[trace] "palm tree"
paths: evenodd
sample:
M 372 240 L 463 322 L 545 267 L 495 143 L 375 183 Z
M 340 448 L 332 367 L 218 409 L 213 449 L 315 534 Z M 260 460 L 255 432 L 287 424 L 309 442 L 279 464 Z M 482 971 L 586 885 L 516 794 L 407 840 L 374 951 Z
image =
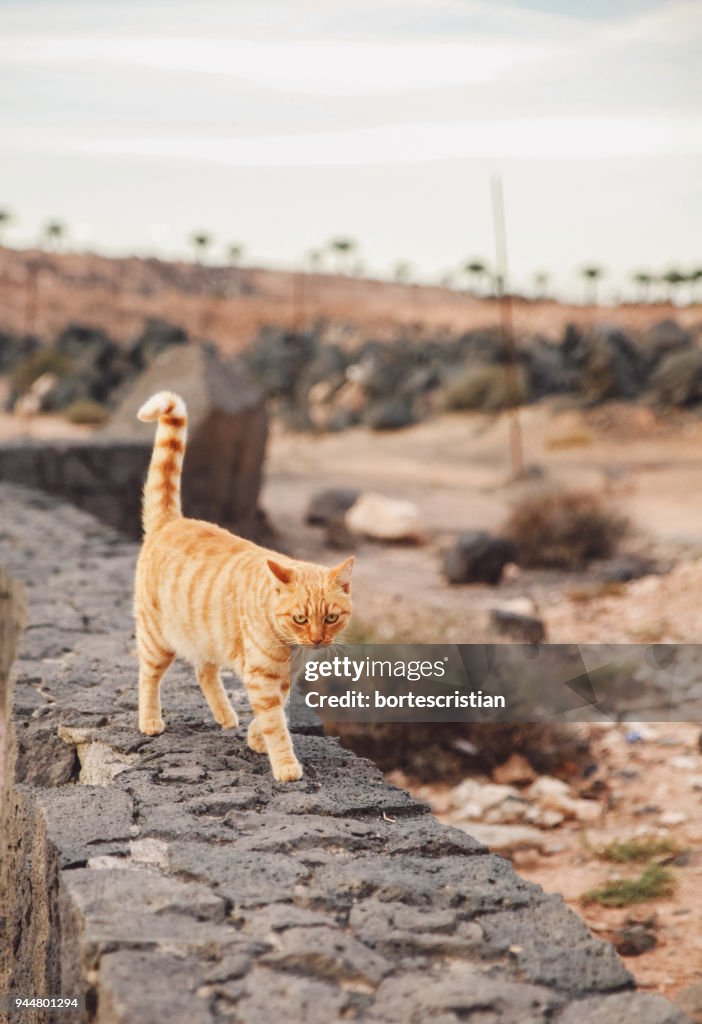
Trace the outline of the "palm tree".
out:
M 646 271 L 641 270 L 636 272 L 632 275 L 632 279 L 639 289 L 639 301 L 643 303 L 649 301 L 650 288 L 654 280 L 653 275 Z
M 320 272 L 323 262 L 324 255 L 322 251 L 318 249 L 310 249 L 306 254 L 306 258 L 310 271 L 317 273 Z
M 393 277 L 395 282 L 402 284 L 407 284 L 410 280 L 412 273 L 412 266 L 408 261 L 400 260 L 394 264 L 393 271 Z
M 236 267 L 241 263 L 245 250 L 244 246 L 239 243 L 231 243 L 227 249 L 228 261 L 232 267 Z
M 591 264 L 584 266 L 581 270 L 581 275 L 585 282 L 585 293 L 584 300 L 586 305 L 597 305 L 598 282 L 604 277 L 605 273 L 604 269 L 597 265 Z
M 65 224 L 57 220 L 50 220 L 44 225 L 43 232 L 44 239 L 48 248 L 56 250 L 60 249 L 65 238 L 67 230 Z
M 6 208 L 0 208 L 0 236 L 4 232 L 13 219 L 10 211 Z
M 547 271 L 539 271 L 534 274 L 535 297 L 538 299 L 543 300 L 547 298 L 547 292 L 550 276 Z
M 674 302 L 676 293 L 679 286 L 687 280 L 686 275 L 681 272 L 676 268 L 671 268 L 661 275 L 660 279 L 668 288 L 668 298 L 671 303 Z
M 479 293 L 481 283 L 487 274 L 488 270 L 487 266 L 482 260 L 474 259 L 465 264 L 464 271 L 469 277 L 475 280 L 474 293 Z
M 338 273 L 348 272 L 350 264 L 350 260 L 351 254 L 356 250 L 356 242 L 352 239 L 348 237 L 335 237 L 329 241 L 329 248 L 337 254 L 338 264 Z
M 213 240 L 211 235 L 205 231 L 196 231 L 191 234 L 190 241 L 194 248 L 196 261 L 198 264 L 204 262 L 204 256 L 207 250 L 211 245 Z

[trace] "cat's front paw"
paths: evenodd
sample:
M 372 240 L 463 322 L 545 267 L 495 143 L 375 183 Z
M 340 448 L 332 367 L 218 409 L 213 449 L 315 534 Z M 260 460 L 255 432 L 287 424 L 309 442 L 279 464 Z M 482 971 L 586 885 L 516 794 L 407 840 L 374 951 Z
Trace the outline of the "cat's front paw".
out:
M 302 778 L 303 774 L 302 767 L 294 757 L 292 760 L 287 760 L 276 765 L 272 765 L 272 770 L 275 780 L 279 782 L 287 782 L 296 781 Z
M 165 730 L 165 724 L 161 718 L 147 718 L 139 722 L 139 728 L 142 733 L 146 735 L 155 736 L 160 735 Z
M 216 716 L 216 721 L 221 725 L 223 729 L 228 729 L 237 728 L 239 723 L 238 717 L 235 711 L 232 709 L 225 712 Z

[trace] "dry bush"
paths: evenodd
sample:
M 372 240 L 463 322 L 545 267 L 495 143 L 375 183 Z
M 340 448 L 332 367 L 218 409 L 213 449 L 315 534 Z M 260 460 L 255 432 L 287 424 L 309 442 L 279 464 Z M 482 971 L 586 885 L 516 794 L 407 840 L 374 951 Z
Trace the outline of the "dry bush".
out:
M 452 411 L 474 411 L 497 412 L 516 405 L 523 404 L 528 398 L 528 389 L 525 375 L 520 368 L 515 369 L 513 377 L 506 369 L 503 364 L 471 366 L 457 375 L 445 385 L 441 398 L 441 404 L 444 409 Z
M 71 363 L 63 354 L 52 348 L 42 348 L 19 362 L 11 371 L 11 383 L 16 392 L 23 394 L 30 389 L 33 383 L 46 373 L 50 373 L 60 378 L 68 375 L 71 371 Z
M 71 423 L 87 425 L 101 425 L 105 423 L 109 414 L 107 409 L 98 402 L 91 399 L 78 399 L 69 405 L 64 411 L 64 415 Z
M 324 730 L 329 735 L 338 736 L 342 744 L 359 755 L 373 760 L 384 773 L 400 769 L 416 783 L 444 783 L 455 785 L 468 775 L 489 773 L 516 752 L 524 756 L 536 771 L 570 780 L 580 778 L 593 764 L 589 736 L 575 725 L 556 723 L 507 724 L 490 722 L 468 723 L 328 723 Z
M 546 567 L 568 569 L 579 569 L 593 559 L 610 557 L 628 529 L 628 520 L 612 509 L 596 494 L 586 491 L 546 491 L 528 496 L 515 506 L 508 520 L 505 532 L 516 543 L 518 564 L 529 567 Z

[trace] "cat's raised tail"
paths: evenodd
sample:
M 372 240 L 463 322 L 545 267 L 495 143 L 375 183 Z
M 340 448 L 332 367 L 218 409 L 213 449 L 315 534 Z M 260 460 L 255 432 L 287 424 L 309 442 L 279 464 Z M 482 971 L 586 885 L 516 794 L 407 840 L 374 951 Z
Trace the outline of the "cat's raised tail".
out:
M 181 515 L 180 485 L 187 430 L 187 412 L 183 399 L 174 393 L 164 391 L 153 395 L 138 411 L 138 419 L 145 422 L 158 421 L 153 451 L 143 492 L 142 519 L 145 536 Z

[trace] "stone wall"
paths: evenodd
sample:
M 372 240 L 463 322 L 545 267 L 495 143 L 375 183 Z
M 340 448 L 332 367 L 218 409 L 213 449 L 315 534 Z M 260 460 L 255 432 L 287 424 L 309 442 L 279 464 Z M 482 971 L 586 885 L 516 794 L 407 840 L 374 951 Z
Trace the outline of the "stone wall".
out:
M 632 980 L 610 945 L 596 939 L 558 896 L 548 896 L 464 833 L 442 826 L 419 804 L 384 781 L 378 770 L 308 724 L 296 728 L 295 745 L 306 772 L 302 782 L 274 784 L 266 760 L 248 750 L 244 741 L 248 712 L 241 686 L 229 681 L 243 724 L 234 734 L 217 729 L 187 666 L 174 666 L 164 685 L 165 734 L 150 739 L 136 730 L 136 674 L 130 605 L 136 547 L 83 513 L 40 494 L 0 484 L 0 564 L 26 585 L 28 614 L 8 702 L 7 770 L 0 837 L 3 991 L 86 996 L 85 1011 L 55 1018 L 114 1024 L 233 1021 L 326 1024 L 340 1020 L 453 1024 L 462 1021 L 579 1024 L 679 1024 L 686 1019 L 665 1000 L 632 991 Z M 26 1021 L 52 1020 L 44 1013 L 21 1017 Z
M 265 401 L 241 363 L 222 359 L 211 346 L 189 345 L 161 352 L 129 387 L 104 428 L 90 439 L 24 440 L 0 444 L 0 480 L 40 489 L 69 501 L 135 540 L 141 536 L 141 495 L 154 441 L 155 425 L 137 422 L 136 411 L 156 390 L 173 389 L 185 399 L 188 409 L 188 442 L 182 484 L 183 507 L 186 515 L 215 522 L 243 536 L 267 542 L 271 534 L 258 504 L 268 427 Z

